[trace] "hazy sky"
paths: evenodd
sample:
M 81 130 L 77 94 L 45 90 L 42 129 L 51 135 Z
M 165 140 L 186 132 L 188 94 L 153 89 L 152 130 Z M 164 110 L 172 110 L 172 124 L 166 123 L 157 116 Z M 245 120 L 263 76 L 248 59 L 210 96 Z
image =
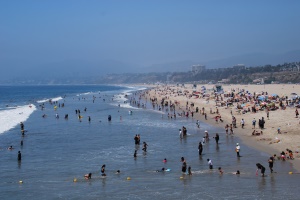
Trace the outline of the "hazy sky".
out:
M 50 0 L 37 0 L 33 1 L 27 0 L 2 0 L 0 4 L 0 61 L 1 67 L 7 66 L 28 68 L 32 67 L 49 66 L 54 63 L 66 63 L 65 67 L 70 67 L 67 63 L 80 61 L 96 64 L 104 60 L 116 61 L 130 65 L 143 67 L 155 64 L 185 60 L 200 61 L 205 61 L 223 58 L 243 54 L 258 52 L 267 53 L 283 53 L 288 51 L 300 49 L 300 0 L 237 0 L 201 1 L 183 0 L 179 1 L 153 0 L 111 0 L 107 1 L 97 0 Z

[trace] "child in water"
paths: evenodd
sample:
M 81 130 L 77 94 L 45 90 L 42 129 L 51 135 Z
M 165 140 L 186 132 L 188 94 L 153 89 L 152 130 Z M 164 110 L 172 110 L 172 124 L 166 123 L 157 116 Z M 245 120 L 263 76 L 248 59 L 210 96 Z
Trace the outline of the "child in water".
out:
M 191 166 L 189 166 L 188 169 L 188 175 L 192 175 L 191 168 Z
M 219 170 L 219 174 L 222 175 L 223 173 L 223 171 L 220 166 L 218 169 Z

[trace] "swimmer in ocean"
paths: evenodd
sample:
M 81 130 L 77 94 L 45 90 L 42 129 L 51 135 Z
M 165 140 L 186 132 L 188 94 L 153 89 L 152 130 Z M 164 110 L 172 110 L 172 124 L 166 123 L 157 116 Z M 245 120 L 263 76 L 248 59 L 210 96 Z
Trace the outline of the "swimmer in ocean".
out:
M 13 150 L 13 148 L 14 147 L 10 146 L 6 149 L 11 150 Z
M 156 170 L 156 172 L 165 172 L 165 168 L 160 169 L 162 170 Z
M 89 174 L 85 174 L 84 177 L 86 179 L 91 179 L 92 173 L 87 173 Z
M 104 165 L 106 164 L 102 165 L 101 170 L 101 174 L 102 172 L 101 176 L 106 176 L 105 171 L 105 169 L 106 165 Z

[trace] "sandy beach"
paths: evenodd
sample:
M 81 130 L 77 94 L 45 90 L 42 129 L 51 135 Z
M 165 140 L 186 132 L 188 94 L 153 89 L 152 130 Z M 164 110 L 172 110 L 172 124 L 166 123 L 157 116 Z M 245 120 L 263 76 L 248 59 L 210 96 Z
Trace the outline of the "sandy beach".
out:
M 205 121 L 212 125 L 224 128 L 224 132 L 220 134 L 221 138 L 225 136 L 225 126 L 232 124 L 232 117 L 236 117 L 236 128 L 233 128 L 234 136 L 238 136 L 245 144 L 258 150 L 269 154 L 270 156 L 276 154 L 278 158 L 283 150 L 288 155 L 287 148 L 293 152 L 294 159 L 287 159 L 287 161 L 293 163 L 294 168 L 299 172 L 300 170 L 300 154 L 298 153 L 300 148 L 300 137 L 298 133 L 300 122 L 295 113 L 296 107 L 292 106 L 287 106 L 283 109 L 280 108 L 278 98 L 284 97 L 292 98 L 292 93 L 300 94 L 300 85 L 291 84 L 249 85 L 222 85 L 224 92 L 221 96 L 223 101 L 216 101 L 212 88 L 216 85 L 203 85 L 206 89 L 206 96 L 198 95 L 193 95 L 193 91 L 198 94 L 201 90 L 201 85 L 195 88 L 190 84 L 183 85 L 157 85 L 148 90 L 148 97 L 152 98 L 156 98 L 159 103 L 163 98 L 167 101 L 174 103 L 176 102 L 176 112 L 188 111 L 190 115 L 192 111 L 194 119 Z M 274 110 L 269 110 L 269 120 L 267 117 L 267 108 L 259 109 L 260 107 L 256 105 L 256 113 L 250 110 L 257 102 L 252 100 L 248 102 L 234 102 L 228 106 L 224 103 L 221 107 L 221 102 L 225 102 L 229 99 L 224 94 L 234 93 L 236 99 L 240 91 L 258 95 L 262 94 L 270 96 L 279 96 L 272 101 L 278 109 Z M 264 116 L 265 123 L 263 129 L 259 129 L 258 122 Z M 214 120 L 216 116 L 221 116 L 222 122 Z M 257 135 L 251 135 L 254 130 L 259 133 L 263 132 L 263 134 Z M 238 109 L 237 106 L 243 103 L 244 105 L 243 109 Z M 245 123 L 244 128 L 241 127 L 241 120 L 244 119 Z M 256 125 L 253 129 L 252 122 L 255 117 Z M 202 108 L 207 115 L 207 121 L 202 112 Z M 200 109 L 196 114 L 196 107 Z M 251 112 L 243 112 L 243 110 L 250 111 Z M 280 128 L 280 133 L 277 132 Z

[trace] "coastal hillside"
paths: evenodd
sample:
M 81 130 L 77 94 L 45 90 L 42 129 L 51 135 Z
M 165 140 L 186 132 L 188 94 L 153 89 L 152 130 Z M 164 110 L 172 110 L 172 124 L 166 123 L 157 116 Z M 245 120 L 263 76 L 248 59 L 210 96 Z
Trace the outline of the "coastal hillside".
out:
M 205 69 L 198 71 L 193 71 L 191 67 L 186 67 L 186 72 L 163 72 L 141 73 L 119 73 L 109 74 L 102 76 L 96 73 L 92 76 L 82 76 L 80 73 L 66 76 L 54 76 L 46 78 L 39 77 L 34 78 L 22 77 L 10 80 L 0 80 L 0 84 L 125 84 L 148 83 L 152 84 L 155 83 L 216 83 L 239 84 L 260 84 L 283 83 L 300 83 L 300 62 L 294 62 L 290 63 L 287 63 L 275 65 L 270 65 L 247 67 L 243 65 L 239 65 L 227 68 Z
M 286 63 L 274 66 L 270 65 L 252 67 L 238 66 L 228 68 L 206 69 L 199 72 L 190 71 L 184 72 L 155 73 L 133 74 L 112 74 L 105 76 L 98 80 L 100 84 L 101 83 L 154 83 L 158 82 L 167 83 L 214 83 L 249 84 L 253 83 L 257 84 L 286 83 L 300 83 L 300 62 L 295 62 L 291 63 Z

